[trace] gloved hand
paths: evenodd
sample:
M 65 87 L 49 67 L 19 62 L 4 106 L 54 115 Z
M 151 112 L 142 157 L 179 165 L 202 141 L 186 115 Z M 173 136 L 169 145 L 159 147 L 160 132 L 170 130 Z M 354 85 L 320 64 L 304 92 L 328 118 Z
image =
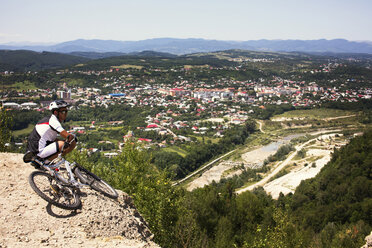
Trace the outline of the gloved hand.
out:
M 77 139 L 75 135 L 73 134 L 69 134 L 66 139 L 67 142 L 70 143 L 74 140 L 77 142 Z

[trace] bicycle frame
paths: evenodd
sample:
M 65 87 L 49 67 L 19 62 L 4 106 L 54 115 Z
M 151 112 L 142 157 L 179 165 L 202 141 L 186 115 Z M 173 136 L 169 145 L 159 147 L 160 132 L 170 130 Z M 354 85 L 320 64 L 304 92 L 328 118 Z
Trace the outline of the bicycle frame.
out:
M 65 144 L 54 160 L 47 164 L 43 159 L 36 157 L 29 159 L 29 154 L 24 155 L 24 161 L 27 162 L 31 161 L 36 168 L 41 168 L 44 172 L 36 171 L 32 172 L 29 177 L 29 182 L 33 190 L 42 198 L 48 202 L 58 207 L 65 209 L 77 209 L 81 204 L 80 195 L 81 193 L 80 188 L 89 187 L 112 199 L 118 199 L 118 194 L 114 188 L 98 177 L 75 162 L 71 163 L 62 157 L 63 151 L 67 146 L 68 142 L 65 141 Z M 49 180 L 50 187 L 44 184 L 45 179 Z M 44 178 L 44 181 L 34 180 L 41 177 Z M 41 191 L 40 185 L 43 189 Z
M 73 172 L 72 171 L 76 164 L 75 162 L 71 163 L 64 158 L 62 156 L 65 145 L 64 145 L 58 155 L 58 157 L 53 160 L 50 164 L 46 164 L 42 161 L 36 159 L 33 161 L 37 163 L 48 172 L 51 175 L 61 182 L 66 186 L 72 186 L 78 188 L 80 188 L 87 185 L 79 182 L 75 180 L 75 177 Z M 63 164 L 68 172 L 69 180 L 65 178 L 59 173 L 60 169 L 60 168 Z M 65 141 L 65 144 L 70 144 L 72 143 L 74 139 L 73 139 L 69 142 Z

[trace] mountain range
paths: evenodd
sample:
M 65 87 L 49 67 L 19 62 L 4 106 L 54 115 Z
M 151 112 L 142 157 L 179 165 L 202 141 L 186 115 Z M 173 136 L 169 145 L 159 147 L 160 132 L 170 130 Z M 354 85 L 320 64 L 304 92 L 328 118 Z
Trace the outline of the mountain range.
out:
M 44 51 L 61 53 L 84 52 L 109 53 L 128 53 L 139 52 L 147 50 L 176 54 L 177 55 L 193 53 L 219 51 L 231 49 L 240 49 L 256 51 L 293 52 L 320 53 L 361 53 L 372 54 L 372 43 L 368 41 L 350 41 L 343 39 L 338 39 L 328 40 L 324 39 L 314 40 L 264 40 L 234 41 L 212 40 L 190 38 L 186 39 L 166 38 L 151 39 L 136 41 L 97 40 L 99 39 L 89 40 L 81 39 L 59 43 L 52 45 L 32 45 L 0 44 L 0 50 L 28 50 L 40 52 Z

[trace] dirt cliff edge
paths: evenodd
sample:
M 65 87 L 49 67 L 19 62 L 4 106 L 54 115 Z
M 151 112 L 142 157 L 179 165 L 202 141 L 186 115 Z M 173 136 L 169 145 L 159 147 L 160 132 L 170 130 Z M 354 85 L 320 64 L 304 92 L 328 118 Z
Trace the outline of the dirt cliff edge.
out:
M 85 194 L 82 198 L 82 210 L 72 211 L 60 209 L 49 204 L 38 196 L 29 186 L 28 176 L 35 169 L 22 161 L 22 154 L 6 153 L 0 153 L 0 247 L 126 247 L 160 247 L 152 241 L 153 236 L 146 223 L 136 209 L 130 197 L 126 193 L 119 191 L 119 200 L 112 200 L 98 193 L 87 188 L 81 189 Z

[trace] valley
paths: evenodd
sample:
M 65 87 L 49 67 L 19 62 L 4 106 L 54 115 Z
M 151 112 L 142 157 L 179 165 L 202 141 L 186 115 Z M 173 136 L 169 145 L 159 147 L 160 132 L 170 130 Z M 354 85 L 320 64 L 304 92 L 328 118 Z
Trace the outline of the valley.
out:
M 84 54 L 85 58 L 49 53 L 38 54 L 22 51 L 0 53 L 6 63 L 0 63 L 0 150 L 13 154 L 18 168 L 22 165 L 21 154 L 26 151 L 27 137 L 37 121 L 49 114 L 48 104 L 57 99 L 63 99 L 71 104 L 64 128 L 79 138 L 78 146 L 67 158 L 84 166 L 118 189 L 130 195 L 154 236 L 154 242 L 163 247 L 314 247 L 360 247 L 371 230 L 371 180 L 369 172 L 371 163 L 372 93 L 371 58 L 362 54 L 324 55 L 316 54 L 229 50 L 216 52 L 175 55 L 149 51 L 132 54 Z M 26 236 L 36 244 L 44 240 L 54 244 L 54 237 L 42 237 L 27 231 Z M 75 237 L 84 244 L 101 243 L 97 240 L 85 240 L 82 233 Z M 11 193 L 12 183 L 4 180 L 4 196 Z M 37 201 L 31 208 L 44 212 Z M 18 234 L 27 229 L 23 227 L 16 230 Z
M 203 171 L 199 171 L 186 185 L 187 189 L 190 190 L 210 184 L 214 181 L 218 183 L 223 178 L 227 179 L 236 175 L 238 176 L 248 169 L 258 169 L 262 168 L 265 160 L 276 153 L 280 146 L 285 145 L 290 143 L 292 139 L 307 136 L 307 139 L 297 143 L 292 151 L 281 161 L 275 161 L 264 165 L 269 167 L 268 171 L 259 174 L 261 178 L 259 181 L 251 180 L 237 190 L 238 194 L 248 190 L 252 190 L 257 187 L 263 187 L 268 194 L 277 199 L 280 193 L 286 194 L 293 193 L 301 181 L 314 177 L 319 173 L 323 166 L 330 161 L 333 150 L 338 149 L 347 144 L 348 140 L 355 135 L 360 134 L 358 130 L 352 127 L 336 126 L 329 129 L 321 129 L 317 130 L 308 128 L 312 124 L 306 124 L 299 127 L 292 127 L 293 134 L 283 137 L 271 135 L 273 142 L 267 145 L 253 147 L 246 152 L 247 148 L 243 147 L 237 150 L 226 159 L 216 162 Z M 296 116 L 287 111 L 287 115 L 291 115 L 291 118 L 277 117 L 273 116 L 272 121 L 278 122 L 283 126 L 283 122 L 287 123 L 293 120 L 305 119 L 302 115 Z M 347 118 L 352 118 L 356 115 L 350 116 L 328 117 L 324 120 L 329 121 Z M 258 122 L 259 128 L 263 136 L 265 133 L 262 122 Z M 342 133 L 349 129 L 350 135 L 344 136 Z M 309 109 L 307 119 L 313 113 Z M 301 149 L 303 153 L 300 158 L 298 154 Z

